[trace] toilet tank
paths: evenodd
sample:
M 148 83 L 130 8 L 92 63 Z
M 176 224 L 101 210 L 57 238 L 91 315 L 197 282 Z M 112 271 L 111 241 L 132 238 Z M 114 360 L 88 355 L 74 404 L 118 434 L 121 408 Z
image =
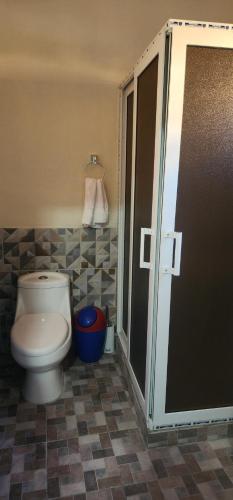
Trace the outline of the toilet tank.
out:
M 64 273 L 60 273 L 43 271 L 41 272 L 29 273 L 18 278 L 18 287 L 16 313 L 16 319 L 23 314 L 34 313 L 39 313 L 58 312 L 63 315 L 69 324 L 71 324 L 70 290 L 69 281 L 69 276 Z

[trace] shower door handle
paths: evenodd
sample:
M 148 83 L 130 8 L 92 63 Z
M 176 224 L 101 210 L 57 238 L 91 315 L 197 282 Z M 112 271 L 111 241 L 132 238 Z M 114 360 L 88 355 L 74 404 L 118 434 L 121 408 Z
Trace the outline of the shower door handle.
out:
M 145 240 L 145 236 L 147 235 L 152 236 L 153 232 L 154 231 L 150 228 L 141 228 L 140 247 L 140 268 L 149 269 L 153 268 L 152 267 L 151 263 L 144 260 L 144 256 Z
M 171 274 L 177 276 L 181 275 L 180 274 L 181 255 L 182 243 L 182 233 L 180 232 L 168 232 L 170 233 L 165 233 L 164 237 L 167 238 L 172 238 L 175 242 L 175 243 L 174 266 L 170 268 L 167 266 L 164 267 L 163 272 L 167 274 Z

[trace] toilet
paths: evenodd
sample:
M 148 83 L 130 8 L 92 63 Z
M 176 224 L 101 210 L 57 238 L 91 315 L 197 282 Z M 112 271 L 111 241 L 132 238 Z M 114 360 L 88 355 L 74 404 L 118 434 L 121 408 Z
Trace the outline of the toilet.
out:
M 66 273 L 48 272 L 36 272 L 19 276 L 15 322 L 11 331 L 11 348 L 12 354 L 17 363 L 26 369 L 26 376 L 23 390 L 23 394 L 25 399 L 36 404 L 45 404 L 56 400 L 63 391 L 63 374 L 61 362 L 68 352 L 71 344 L 71 319 L 70 296 L 69 277 Z

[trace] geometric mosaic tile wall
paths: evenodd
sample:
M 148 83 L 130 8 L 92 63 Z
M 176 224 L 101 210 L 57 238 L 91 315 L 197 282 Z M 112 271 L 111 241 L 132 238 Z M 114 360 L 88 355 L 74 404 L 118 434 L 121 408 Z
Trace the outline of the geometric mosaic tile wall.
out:
M 48 228 L 44 229 L 0 228 L 0 353 L 9 352 L 9 332 L 14 319 L 18 276 L 24 273 L 43 270 L 66 272 L 70 275 L 73 313 L 85 305 L 92 304 L 102 308 L 108 305 L 112 320 L 115 321 L 116 311 L 116 278 L 117 256 L 117 230 L 113 228 L 96 229 L 88 228 Z

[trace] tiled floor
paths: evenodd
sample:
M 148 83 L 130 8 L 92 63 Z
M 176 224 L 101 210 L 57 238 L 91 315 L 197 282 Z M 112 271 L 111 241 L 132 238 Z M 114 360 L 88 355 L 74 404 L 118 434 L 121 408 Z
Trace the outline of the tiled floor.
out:
M 0 465 L 0 500 L 28 500 L 64 498 L 68 500 L 120 500 L 125 498 L 147 500 L 151 499 L 160 500 L 199 500 L 204 499 L 233 500 L 233 439 L 228 439 L 152 449 L 146 449 L 136 422 L 135 412 L 131 402 L 119 367 L 114 357 L 105 356 L 98 364 L 86 365 L 76 361 L 65 373 L 65 390 L 62 398 L 55 403 L 44 406 L 35 406 L 20 399 L 18 389 L 6 382 L 1 382 L 0 432 L 1 436 Z

